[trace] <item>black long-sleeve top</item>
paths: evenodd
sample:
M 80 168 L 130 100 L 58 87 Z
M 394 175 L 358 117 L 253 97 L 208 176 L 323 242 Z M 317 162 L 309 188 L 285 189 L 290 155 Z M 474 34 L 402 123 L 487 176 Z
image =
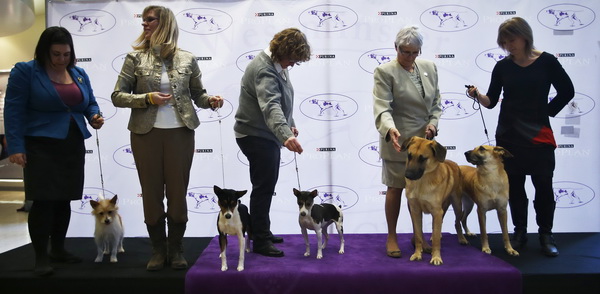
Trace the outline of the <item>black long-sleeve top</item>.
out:
M 496 139 L 510 142 L 515 145 L 525 147 L 540 147 L 548 144 L 556 146 L 550 123 L 549 116 L 553 117 L 564 108 L 574 96 L 574 88 L 571 80 L 555 56 L 543 51 L 540 56 L 531 64 L 525 67 L 521 67 L 508 58 L 503 59 L 496 64 L 493 70 L 490 84 L 487 94 L 491 103 L 487 108 L 494 108 L 499 101 L 500 93 L 504 91 L 496 134 Z M 549 103 L 549 93 L 551 84 L 558 93 Z

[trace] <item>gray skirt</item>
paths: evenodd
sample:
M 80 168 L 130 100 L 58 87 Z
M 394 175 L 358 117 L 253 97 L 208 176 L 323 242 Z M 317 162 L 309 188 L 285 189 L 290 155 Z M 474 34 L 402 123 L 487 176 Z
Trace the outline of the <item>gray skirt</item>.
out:
M 406 184 L 405 177 L 406 162 L 402 161 L 393 161 L 382 159 L 382 183 L 388 187 L 399 188 L 405 188 Z

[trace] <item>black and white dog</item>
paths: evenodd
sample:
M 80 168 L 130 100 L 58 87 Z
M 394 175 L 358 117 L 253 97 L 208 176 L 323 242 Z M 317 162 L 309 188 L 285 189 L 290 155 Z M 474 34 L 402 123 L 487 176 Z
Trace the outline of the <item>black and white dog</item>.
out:
M 340 237 L 340 247 L 339 254 L 344 254 L 343 223 L 343 214 L 341 208 L 334 205 L 326 203 L 320 204 L 314 204 L 314 199 L 318 194 L 318 190 L 308 191 L 300 191 L 294 188 L 293 192 L 296 197 L 299 208 L 299 223 L 305 241 L 306 249 L 304 256 L 310 256 L 310 247 L 308 239 L 307 229 L 314 230 L 317 237 L 318 252 L 317 253 L 317 259 L 323 258 L 322 249 L 326 247 L 329 236 L 328 237 L 327 228 L 331 223 L 335 223 L 338 234 Z
M 248 192 L 246 191 L 237 191 L 229 189 L 222 189 L 215 185 L 214 191 L 218 198 L 218 204 L 220 208 L 217 223 L 217 227 L 219 235 L 219 239 L 221 264 L 221 270 L 224 271 L 228 270 L 226 255 L 227 239 L 227 235 L 237 235 L 239 243 L 239 259 L 237 269 L 239 271 L 244 271 L 244 266 L 245 252 L 249 252 L 250 248 L 251 227 L 250 226 L 250 217 L 247 206 L 241 203 L 240 198 Z

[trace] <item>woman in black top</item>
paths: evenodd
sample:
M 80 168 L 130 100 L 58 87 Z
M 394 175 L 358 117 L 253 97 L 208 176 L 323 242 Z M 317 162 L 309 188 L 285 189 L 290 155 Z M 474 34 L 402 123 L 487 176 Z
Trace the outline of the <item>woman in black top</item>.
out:
M 495 65 L 487 95 L 479 93 L 476 87 L 469 89 L 469 95 L 476 98 L 487 108 L 493 108 L 499 103 L 501 91 L 504 91 L 496 134 L 496 145 L 504 147 L 513 154 L 514 158 L 506 160 L 505 165 L 509 180 L 509 202 L 513 223 L 515 227 L 511 242 L 514 249 L 522 248 L 526 243 L 528 200 L 524 186 L 526 175 L 530 175 L 535 189 L 534 207 L 542 252 L 549 257 L 559 255 L 552 233 L 555 205 L 552 183 L 553 172 L 555 167 L 555 152 L 556 144 L 548 116 L 554 117 L 574 97 L 574 89 L 571 80 L 554 55 L 534 49 L 532 29 L 525 20 L 519 17 L 514 17 L 503 22 L 499 27 L 497 41 L 499 46 L 508 52 L 509 56 Z M 557 91 L 556 96 L 549 101 L 550 85 Z

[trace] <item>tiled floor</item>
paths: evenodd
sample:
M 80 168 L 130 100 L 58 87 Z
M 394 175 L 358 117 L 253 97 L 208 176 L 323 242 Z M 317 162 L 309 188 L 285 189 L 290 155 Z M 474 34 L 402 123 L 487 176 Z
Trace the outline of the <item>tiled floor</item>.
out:
M 17 209 L 23 206 L 24 194 L 22 190 L 12 189 L 0 190 L 0 253 L 2 253 L 21 246 L 30 243 L 27 227 L 27 218 L 28 214 L 25 212 L 18 212 Z

